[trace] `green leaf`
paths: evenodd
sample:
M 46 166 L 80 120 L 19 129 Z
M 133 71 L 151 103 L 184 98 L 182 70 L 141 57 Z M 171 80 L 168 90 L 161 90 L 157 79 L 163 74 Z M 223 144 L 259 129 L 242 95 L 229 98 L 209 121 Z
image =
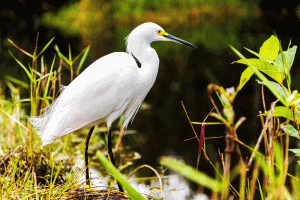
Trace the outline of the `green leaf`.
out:
M 263 72 L 268 75 L 276 81 L 280 83 L 282 83 L 285 77 L 284 72 L 275 67 L 270 63 L 260 59 L 253 58 L 251 59 L 247 59 L 247 61 L 257 69 Z M 247 65 L 247 62 L 244 60 L 242 59 L 235 62 L 243 64 Z
M 292 121 L 294 121 L 293 113 L 292 109 L 282 106 L 276 106 L 274 109 L 273 117 L 274 116 L 279 117 L 283 117 Z M 297 117 L 299 123 L 300 121 L 300 113 L 298 110 L 298 114 Z M 270 109 L 267 113 L 268 116 L 270 112 Z
M 294 46 L 286 51 L 283 51 L 283 53 L 285 57 L 287 60 L 289 67 L 288 65 L 288 69 L 289 71 L 292 66 L 294 61 L 297 48 L 296 44 L 295 46 Z M 274 62 L 276 63 L 283 68 L 284 67 L 283 60 L 281 52 L 276 58 Z
M 166 157 L 162 157 L 159 162 L 162 165 L 180 174 L 198 184 L 208 188 L 216 192 L 220 192 L 222 189 L 222 184 L 216 180 L 208 176 L 204 173 L 198 171 L 190 166 L 189 166 L 185 164 L 180 161 L 176 160 L 172 158 Z
M 270 82 L 279 93 L 280 93 L 286 100 L 287 96 L 286 92 L 288 91 L 287 88 L 282 85 L 272 81 L 270 81 Z M 263 84 L 264 86 L 264 83 L 260 81 L 258 81 L 259 84 Z
M 289 134 L 290 136 L 295 137 L 299 139 L 300 139 L 298 131 L 291 125 L 289 124 L 290 125 L 285 125 L 283 129 L 285 133 Z
M 247 67 L 244 71 L 241 76 L 239 85 L 237 90 L 241 90 L 243 86 L 247 83 L 254 73 L 254 72 L 251 67 Z
M 296 156 L 300 157 L 300 149 L 290 149 L 288 150 L 296 154 Z
M 282 71 L 282 74 L 284 72 L 283 67 L 280 66 L 276 63 L 275 63 L 272 61 L 268 59 L 253 51 L 247 48 L 244 48 L 247 50 L 251 53 L 258 57 L 259 58 L 261 58 L 259 59 L 267 62 L 273 64 L 274 68 L 275 67 L 280 71 Z M 281 47 L 280 45 L 280 49 L 281 51 Z
M 96 156 L 100 161 L 103 166 L 107 171 L 110 174 L 121 184 L 126 191 L 132 200 L 146 200 L 146 198 L 144 197 L 137 191 L 132 187 L 128 181 L 118 170 L 100 151 L 97 151 Z
M 278 38 L 272 35 L 269 39 L 264 42 L 260 49 L 259 54 L 260 55 L 263 57 L 267 58 L 268 60 L 273 61 L 275 60 L 279 52 L 279 42 Z
M 283 104 L 286 106 L 288 105 L 285 99 L 276 89 L 264 75 L 249 62 L 248 61 L 243 55 L 232 46 L 229 47 L 245 62 L 245 63 L 252 68 L 252 69 L 258 77 L 266 86 L 281 102 Z

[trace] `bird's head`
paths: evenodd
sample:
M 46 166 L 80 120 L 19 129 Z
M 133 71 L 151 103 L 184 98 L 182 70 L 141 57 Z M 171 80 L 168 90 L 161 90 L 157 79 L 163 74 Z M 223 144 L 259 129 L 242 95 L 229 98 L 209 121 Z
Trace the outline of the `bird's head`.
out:
M 173 36 L 167 33 L 166 32 L 163 28 L 156 24 L 151 22 L 147 22 L 142 24 L 137 27 L 127 36 L 126 40 L 127 48 L 130 43 L 141 42 L 145 42 L 145 43 L 150 45 L 152 42 L 157 41 L 170 41 L 175 42 L 189 46 L 196 48 L 194 45 L 179 38 Z

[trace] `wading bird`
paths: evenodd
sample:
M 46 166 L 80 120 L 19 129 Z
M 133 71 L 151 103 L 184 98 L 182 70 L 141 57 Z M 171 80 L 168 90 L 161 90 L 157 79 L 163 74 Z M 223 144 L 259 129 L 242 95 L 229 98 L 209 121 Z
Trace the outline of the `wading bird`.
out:
M 127 52 L 115 52 L 107 55 L 97 60 L 88 67 L 66 87 L 64 87 L 62 92 L 59 96 L 46 110 L 41 116 L 33 117 L 29 119 L 43 142 L 43 146 L 51 143 L 56 139 L 76 130 L 87 127 L 91 127 L 86 139 L 85 158 L 87 184 L 89 184 L 88 157 L 88 144 L 95 125 L 106 123 L 108 130 L 108 154 L 112 163 L 115 165 L 112 149 L 111 138 L 111 124 L 122 115 L 124 115 L 124 120 L 121 131 L 121 136 L 128 124 L 134 117 L 145 97 L 153 85 L 157 76 L 159 64 L 159 59 L 157 53 L 150 45 L 153 41 L 172 41 L 196 48 L 197 47 L 185 41 L 166 33 L 163 28 L 154 23 L 148 22 L 137 27 L 126 37 Z M 118 182 L 119 190 L 123 191 L 121 186 Z

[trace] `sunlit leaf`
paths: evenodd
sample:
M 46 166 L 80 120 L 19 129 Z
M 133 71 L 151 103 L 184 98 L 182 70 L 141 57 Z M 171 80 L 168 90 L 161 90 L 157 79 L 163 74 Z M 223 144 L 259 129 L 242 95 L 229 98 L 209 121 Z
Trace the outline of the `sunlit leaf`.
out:
M 287 88 L 282 85 L 277 83 L 278 82 L 271 81 L 270 82 L 274 87 L 285 99 L 287 98 L 287 94 L 286 92 L 288 91 Z M 260 84 L 264 84 L 263 82 L 259 81 L 257 82 Z
M 300 157 L 300 149 L 290 149 L 288 150 L 296 154 L 296 156 Z
M 237 90 L 241 90 L 243 86 L 247 83 L 254 73 L 254 72 L 251 67 L 247 67 L 244 71 L 241 76 L 239 85 Z
M 288 105 L 285 99 L 276 89 L 264 75 L 257 69 L 238 51 L 232 46 L 230 46 L 233 51 L 243 60 L 243 62 L 252 68 L 252 69 L 261 81 L 264 82 L 264 83 L 273 94 L 274 95 L 281 101 L 281 103 L 287 106 Z
M 275 60 L 279 52 L 279 42 L 278 38 L 272 35 L 269 39 L 264 42 L 260 49 L 259 54 L 260 55 L 263 57 L 267 58 L 268 60 L 273 61 Z
M 287 132 L 290 136 L 295 137 L 299 139 L 300 139 L 298 131 L 291 125 L 289 124 L 287 125 L 285 125 L 283 129 L 286 134 Z
M 292 121 L 294 121 L 293 113 L 292 109 L 282 106 L 276 106 L 274 109 L 273 117 L 274 116 L 279 117 L 283 117 Z M 299 122 L 300 120 L 300 113 L 298 110 L 298 113 L 297 118 Z M 267 113 L 268 116 L 270 112 L 270 109 Z
M 286 51 L 283 51 L 283 53 L 284 55 L 287 60 L 289 69 L 290 71 L 291 65 L 292 67 L 294 61 L 297 48 L 296 44 L 295 46 L 294 46 Z M 274 62 L 281 66 L 282 68 L 284 67 L 283 60 L 281 52 L 276 58 Z
M 247 59 L 248 62 L 256 68 L 265 73 L 275 80 L 276 81 L 280 83 L 282 83 L 285 77 L 284 72 L 275 67 L 270 63 L 260 59 L 253 58 L 251 59 Z M 235 62 L 243 64 L 245 64 L 247 65 L 246 61 L 242 59 Z

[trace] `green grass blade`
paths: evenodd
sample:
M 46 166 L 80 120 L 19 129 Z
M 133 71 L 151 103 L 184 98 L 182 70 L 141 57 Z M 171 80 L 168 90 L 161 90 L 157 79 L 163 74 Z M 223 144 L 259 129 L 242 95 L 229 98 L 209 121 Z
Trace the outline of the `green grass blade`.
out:
M 276 180 L 276 181 L 278 185 L 284 185 L 283 181 L 285 181 L 284 177 L 282 176 L 284 175 L 283 172 L 283 167 L 284 163 L 283 159 L 283 155 L 282 151 L 278 142 L 275 142 L 275 146 L 274 150 L 275 152 L 274 154 L 276 166 L 275 170 L 276 172 L 275 171 L 276 177 L 275 176 Z
M 201 172 L 198 171 L 190 166 L 187 165 L 177 160 L 167 157 L 162 157 L 159 162 L 162 165 L 180 174 L 198 184 L 208 188 L 216 192 L 220 192 L 222 189 L 222 183 L 221 183 L 214 179 Z
M 36 59 L 47 49 L 54 39 L 54 36 L 44 47 L 42 50 L 35 58 Z
M 18 85 L 19 85 L 24 88 L 27 89 L 29 88 L 29 85 L 25 82 L 15 78 L 8 75 L 7 74 L 4 78 L 6 79 L 4 80 L 10 81 Z
M 69 43 L 68 47 L 69 53 L 69 62 L 72 62 L 72 56 L 71 49 L 71 45 Z
M 258 184 L 259 189 L 261 197 L 261 200 L 264 200 L 265 199 L 264 196 L 262 188 L 260 183 L 259 178 L 257 178 Z
M 132 187 L 128 181 L 117 169 L 100 151 L 97 151 L 96 156 L 100 161 L 103 166 L 107 171 L 110 174 L 119 182 L 126 191 L 130 197 L 131 198 L 135 200 L 146 200 L 146 198 L 144 197 Z
M 80 72 L 84 62 L 85 62 L 85 61 L 90 49 L 90 46 L 88 46 L 84 51 L 83 55 L 78 66 L 76 73 L 76 75 L 79 75 L 79 71 Z
M 48 93 L 49 89 L 50 82 L 52 77 L 53 67 L 55 63 L 56 56 L 54 54 L 54 58 L 50 69 L 49 76 L 47 80 L 46 86 L 45 87 L 44 98 L 46 98 Z
M 15 58 L 13 54 L 9 51 L 10 54 L 13 58 L 23 69 L 32 83 L 35 83 L 35 81 L 32 75 L 22 63 L 16 58 Z
M 72 64 L 68 61 L 70 60 L 64 56 L 60 51 L 57 45 L 55 45 L 54 49 L 55 49 L 59 57 L 60 58 L 68 65 L 65 65 L 68 70 L 70 70 L 70 67 L 68 67 Z
M 273 168 L 269 166 L 267 162 L 263 156 L 257 154 L 255 157 L 255 159 L 260 167 L 264 174 L 268 176 L 270 179 L 271 183 L 274 183 L 275 179 L 275 175 L 274 170 Z M 272 187 L 271 185 L 270 187 Z
M 45 71 L 44 58 L 45 57 L 41 56 L 41 73 L 43 73 Z

